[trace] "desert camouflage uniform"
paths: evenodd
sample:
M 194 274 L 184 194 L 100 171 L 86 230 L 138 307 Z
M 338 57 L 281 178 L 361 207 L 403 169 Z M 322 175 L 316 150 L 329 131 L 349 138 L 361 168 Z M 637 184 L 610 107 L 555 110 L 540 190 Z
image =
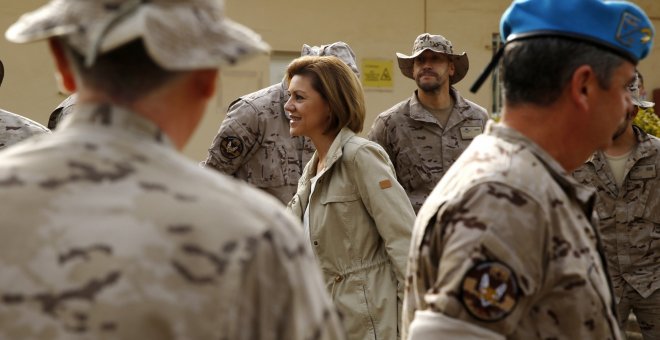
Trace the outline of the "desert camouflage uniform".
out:
M 624 323 L 631 309 L 634 311 L 641 329 L 647 339 L 660 339 L 660 175 L 660 139 L 647 134 L 638 127 L 632 126 L 639 143 L 627 160 L 622 190 L 618 188 L 606 159 L 602 151 L 597 152 L 580 168 L 573 173 L 574 177 L 582 183 L 596 188 L 598 196 L 596 208 L 600 221 L 599 225 L 619 310 L 620 323 Z
M 410 98 L 396 105 L 378 116 L 374 122 L 367 138 L 380 144 L 388 154 L 395 167 L 398 179 L 406 191 L 415 211 L 418 212 L 423 203 L 438 182 L 475 137 L 482 132 L 488 118 L 486 110 L 474 103 L 465 99 L 452 87 L 449 94 L 454 98 L 455 104 L 447 122 L 447 127 L 443 128 L 432 114 L 422 106 L 417 97 L 417 92 Z
M 212 167 L 224 173 L 246 181 L 260 188 L 274 196 L 284 203 L 288 203 L 295 194 L 304 165 L 310 160 L 315 150 L 310 139 L 303 137 L 292 137 L 289 132 L 290 120 L 283 107 L 288 98 L 285 81 L 279 83 L 240 98 L 231 104 L 228 113 L 210 147 L 207 158 L 202 164 L 207 167 Z
M 0 156 L 0 215 L 2 219 L 0 237 L 0 339 L 343 339 L 338 318 L 326 293 L 313 257 L 304 243 L 300 228 L 275 200 L 239 182 L 199 167 L 178 154 L 167 137 L 151 122 L 137 115 L 109 105 L 79 105 L 77 111 L 67 118 L 53 135 L 11 148 Z
M 0 150 L 35 135 L 45 134 L 50 132 L 49 130 L 40 124 L 25 117 L 0 109 Z
M 488 333 L 489 339 L 620 339 L 621 335 L 615 318 L 614 303 L 601 253 L 592 209 L 595 198 L 592 190 L 575 182 L 546 152 L 517 132 L 501 125 L 489 124 L 484 135 L 477 137 L 438 185 L 420 211 L 413 234 L 404 307 L 403 329 L 413 334 L 424 327 L 437 327 L 449 322 L 462 324 L 456 330 L 457 339 L 475 339 L 469 335 Z M 409 324 L 416 310 L 415 321 L 409 330 Z M 411 339 L 429 339 L 422 336 Z

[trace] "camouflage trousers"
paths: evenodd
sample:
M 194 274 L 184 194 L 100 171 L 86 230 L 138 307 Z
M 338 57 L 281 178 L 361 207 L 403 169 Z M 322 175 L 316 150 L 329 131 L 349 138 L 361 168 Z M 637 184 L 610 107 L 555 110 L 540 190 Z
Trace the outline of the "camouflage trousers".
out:
M 621 299 L 617 306 L 618 311 L 619 323 L 623 331 L 631 310 L 635 315 L 644 340 L 660 340 L 660 290 L 656 291 L 648 297 L 644 298 L 632 287 L 628 284 L 625 285 Z

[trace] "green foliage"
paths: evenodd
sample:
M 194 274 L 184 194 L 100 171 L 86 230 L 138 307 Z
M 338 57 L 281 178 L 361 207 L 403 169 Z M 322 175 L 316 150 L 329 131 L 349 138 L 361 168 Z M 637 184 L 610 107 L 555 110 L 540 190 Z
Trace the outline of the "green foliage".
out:
M 655 136 L 660 137 L 660 118 L 655 113 L 653 108 L 649 108 L 645 109 L 640 108 L 636 117 L 632 123 L 636 125 L 643 129 L 647 133 Z

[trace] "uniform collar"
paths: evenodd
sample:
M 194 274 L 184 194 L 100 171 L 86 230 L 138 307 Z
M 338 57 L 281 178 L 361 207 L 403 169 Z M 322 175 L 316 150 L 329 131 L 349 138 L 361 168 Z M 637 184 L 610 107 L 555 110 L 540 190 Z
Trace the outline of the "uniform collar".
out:
M 649 157 L 654 155 L 659 151 L 653 145 L 650 136 L 642 129 L 635 125 L 631 125 L 636 138 L 637 144 L 634 148 L 632 154 L 630 158 L 635 162 L 641 159 Z M 603 151 L 599 150 L 590 156 L 588 160 L 584 163 L 590 163 L 596 165 L 600 162 L 604 162 L 605 157 Z
M 649 135 L 642 129 L 636 125 L 632 125 L 633 130 L 637 139 L 638 144 L 633 152 L 633 158 L 636 161 L 640 159 L 650 157 L 658 153 L 658 149 L 654 146 Z
M 149 139 L 163 145 L 174 147 L 171 141 L 156 124 L 144 117 L 125 108 L 106 103 L 79 103 L 74 112 L 63 120 L 61 126 L 58 130 L 65 130 L 76 127 L 80 127 L 88 125 L 97 126 L 120 130 Z
M 467 102 L 454 87 L 450 87 L 449 92 L 450 96 L 454 99 L 454 104 L 447 123 L 447 127 L 450 127 L 465 119 L 469 118 L 470 106 Z M 410 103 L 410 117 L 414 120 L 437 124 L 439 123 L 433 114 L 426 109 L 418 99 L 418 90 L 415 90 Z
M 563 190 L 568 196 L 576 198 L 584 210 L 587 217 L 590 217 L 595 201 L 595 191 L 587 186 L 580 184 L 549 154 L 537 144 L 516 130 L 499 123 L 488 121 L 484 134 L 491 135 L 519 145 L 524 149 L 529 150 L 544 166 L 555 181 Z

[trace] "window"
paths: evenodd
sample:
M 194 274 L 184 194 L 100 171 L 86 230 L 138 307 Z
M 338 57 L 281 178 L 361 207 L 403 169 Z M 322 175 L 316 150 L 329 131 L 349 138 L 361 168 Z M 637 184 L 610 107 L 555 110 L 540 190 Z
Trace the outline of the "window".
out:
M 285 76 L 286 70 L 291 61 L 301 56 L 299 52 L 274 51 L 271 56 L 270 67 L 270 85 L 280 83 Z

